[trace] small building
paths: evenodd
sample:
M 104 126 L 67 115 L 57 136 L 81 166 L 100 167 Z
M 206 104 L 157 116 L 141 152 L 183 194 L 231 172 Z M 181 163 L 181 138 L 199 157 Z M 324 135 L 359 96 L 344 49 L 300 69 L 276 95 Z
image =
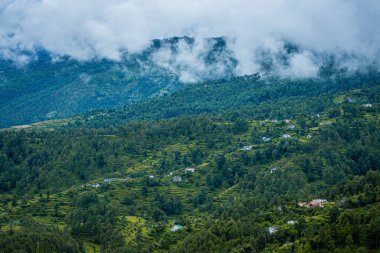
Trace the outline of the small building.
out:
M 291 120 L 290 119 L 286 119 L 283 121 L 287 124 L 290 124 L 291 122 Z
M 297 204 L 301 207 L 314 208 L 324 208 L 324 204 L 328 201 L 325 199 L 315 199 L 309 202 L 301 202 Z
M 280 122 L 276 119 L 273 120 L 271 120 L 271 122 L 276 123 Z
M 271 138 L 267 137 L 262 137 L 262 139 L 264 142 L 268 142 L 271 141 Z
M 270 169 L 270 173 L 272 174 L 277 172 L 277 168 L 274 167 Z
M 105 178 L 103 181 L 110 184 L 112 182 L 122 182 L 127 180 L 124 178 Z
M 288 127 L 286 128 L 291 129 L 295 129 L 295 125 L 288 125 Z
M 310 135 L 311 134 L 307 135 L 307 139 L 311 139 L 313 137 Z
M 286 224 L 291 225 L 293 225 L 297 222 L 293 220 L 290 220 L 286 222 L 288 223 Z
M 149 175 L 149 179 L 154 179 L 154 175 Z
M 288 139 L 286 138 L 291 138 L 291 135 L 289 134 L 284 134 L 283 133 L 282 138 Z
M 351 98 L 347 98 L 347 102 L 349 103 L 353 103 L 355 101 Z
M 241 150 L 245 151 L 249 151 L 252 150 L 252 146 L 243 146 L 245 147 L 241 148 Z
M 14 126 L 11 128 L 20 129 L 24 129 L 32 127 L 32 125 L 17 125 L 19 126 Z
M 92 187 L 95 188 L 99 188 L 100 186 L 100 184 L 98 183 L 96 184 L 92 184 Z
M 188 167 L 183 170 L 187 173 L 188 172 L 194 173 L 195 172 L 195 168 L 192 168 Z
M 182 180 L 181 176 L 175 176 L 172 178 L 173 182 L 181 182 Z
M 273 234 L 277 232 L 278 230 L 278 228 L 274 226 L 272 226 L 268 228 L 268 230 L 269 234 Z
M 372 104 L 364 104 L 363 107 L 367 108 L 371 108 L 372 106 Z
M 183 227 L 182 225 L 174 225 L 170 230 L 171 232 L 175 232 L 184 228 Z

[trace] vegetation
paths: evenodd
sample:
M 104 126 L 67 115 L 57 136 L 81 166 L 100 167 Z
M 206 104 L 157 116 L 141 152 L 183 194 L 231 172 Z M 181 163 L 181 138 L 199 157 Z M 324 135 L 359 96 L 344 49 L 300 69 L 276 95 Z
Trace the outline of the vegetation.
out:
M 157 100 L 139 103 L 139 107 L 126 108 L 91 114 L 71 120 L 69 126 L 43 124 L 25 129 L 3 129 L 0 133 L 0 249 L 4 252 L 378 252 L 380 244 L 380 89 L 377 76 L 373 73 L 350 78 L 346 74 L 324 77 L 320 79 L 298 81 L 260 78 L 256 76 L 239 78 L 224 82 L 196 85 Z M 322 198 L 319 207 L 308 207 L 300 203 Z M 172 232 L 173 225 L 183 225 L 182 229 Z M 196 168 L 193 172 L 184 168 Z

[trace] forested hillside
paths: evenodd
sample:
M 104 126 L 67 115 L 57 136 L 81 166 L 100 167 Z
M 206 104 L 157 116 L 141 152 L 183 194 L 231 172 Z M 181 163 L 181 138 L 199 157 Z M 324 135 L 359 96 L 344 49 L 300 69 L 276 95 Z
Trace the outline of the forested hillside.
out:
M 192 52 L 194 46 L 194 39 L 183 37 L 175 37 L 170 39 L 160 40 L 153 40 L 148 48 L 139 53 L 132 53 L 124 52 L 122 58 L 116 61 L 101 59 L 94 59 L 90 61 L 80 61 L 67 56 L 59 57 L 41 49 L 36 53 L 30 55 L 31 61 L 20 66 L 14 62 L 0 58 L 0 123 L 0 127 L 8 127 L 14 125 L 22 125 L 50 119 L 56 119 L 84 113 L 96 109 L 106 109 L 124 106 L 128 107 L 135 102 L 151 97 L 159 97 L 182 88 L 189 82 L 180 78 L 181 69 L 169 69 L 160 65 L 159 53 L 164 50 L 170 50 L 173 58 L 184 47 Z M 212 74 L 202 73 L 202 80 L 229 77 L 233 75 L 236 63 L 232 57 L 228 58 L 229 53 L 222 38 L 206 39 L 209 46 L 199 61 L 207 65 L 209 69 L 213 71 L 213 65 L 224 66 L 222 74 L 214 70 Z M 182 71 L 191 71 L 186 68 Z M 223 59 L 219 56 L 223 54 Z
M 291 118 L 299 114 L 311 114 L 320 112 L 335 104 L 332 100 L 334 93 L 347 91 L 357 88 L 365 88 L 378 83 L 380 77 L 378 72 L 370 69 L 361 72 L 353 73 L 338 68 L 333 64 L 320 68 L 318 77 L 305 79 L 280 78 L 272 75 L 264 76 L 258 74 L 192 85 L 164 97 L 149 99 L 135 105 L 122 107 L 112 110 L 104 110 L 97 112 L 91 112 L 82 117 L 71 120 L 70 125 L 75 126 L 87 126 L 98 127 L 121 124 L 133 120 L 144 120 L 170 118 L 181 116 L 205 114 L 212 115 L 223 115 L 230 119 L 239 117 L 259 119 L 278 118 Z
M 330 75 L 321 71 L 320 78 L 299 81 L 255 76 L 236 78 L 231 81 L 199 84 L 165 97 L 118 110 L 104 111 L 66 120 L 69 127 L 57 124 L 43 123 L 24 129 L 3 129 L 0 134 L 0 252 L 379 252 L 380 242 L 380 87 L 377 73 Z

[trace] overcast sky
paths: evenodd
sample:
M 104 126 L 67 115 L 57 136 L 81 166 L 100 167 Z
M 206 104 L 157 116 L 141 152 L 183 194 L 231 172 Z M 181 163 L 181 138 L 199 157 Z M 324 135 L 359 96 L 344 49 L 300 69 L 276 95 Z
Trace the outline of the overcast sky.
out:
M 225 0 L 51 0 L 0 0 L 0 54 L 6 57 L 22 59 L 19 52 L 23 50 L 33 50 L 37 48 L 44 48 L 56 55 L 67 55 L 82 60 L 87 60 L 96 57 L 119 60 L 121 49 L 137 52 L 147 47 L 152 39 L 188 35 L 199 39 L 208 37 L 225 36 L 229 39 L 229 45 L 239 60 L 240 73 L 250 73 L 255 71 L 254 51 L 258 48 L 266 48 L 274 52 L 280 50 L 284 39 L 301 45 L 305 49 L 292 59 L 292 64 L 306 67 L 305 71 L 312 71 L 312 67 L 310 51 L 345 53 L 355 54 L 363 58 L 374 59 L 379 56 L 380 34 L 380 0 Z

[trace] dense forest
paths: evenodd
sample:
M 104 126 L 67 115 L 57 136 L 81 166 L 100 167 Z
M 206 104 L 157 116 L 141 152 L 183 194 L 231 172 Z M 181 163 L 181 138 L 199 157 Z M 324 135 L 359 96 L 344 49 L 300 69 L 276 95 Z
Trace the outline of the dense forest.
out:
M 1 129 L 0 137 L 0 252 L 245 252 L 378 252 L 380 247 L 380 80 L 377 72 L 351 74 L 337 71 L 331 68 L 321 68 L 318 78 L 301 80 L 285 79 L 255 75 L 193 85 L 169 95 L 115 110 L 99 111 L 57 122 L 43 122 L 23 128 Z
M 280 118 L 292 118 L 299 114 L 309 114 L 321 112 L 334 105 L 331 99 L 335 93 L 361 88 L 372 87 L 380 78 L 379 73 L 370 67 L 363 72 L 350 73 L 345 69 L 339 68 L 334 61 L 319 70 L 318 78 L 299 79 L 287 78 L 281 78 L 276 76 L 261 74 L 250 75 L 228 79 L 197 84 L 186 87 L 167 96 L 144 100 L 140 103 L 110 110 L 103 110 L 96 112 L 91 112 L 82 117 L 76 118 L 69 122 L 73 127 L 84 126 L 99 127 L 122 124 L 132 120 L 157 119 L 171 118 L 180 116 L 206 114 L 217 115 L 222 115 L 230 119 L 238 117 L 257 119 Z M 290 104 L 298 106 L 293 108 Z

